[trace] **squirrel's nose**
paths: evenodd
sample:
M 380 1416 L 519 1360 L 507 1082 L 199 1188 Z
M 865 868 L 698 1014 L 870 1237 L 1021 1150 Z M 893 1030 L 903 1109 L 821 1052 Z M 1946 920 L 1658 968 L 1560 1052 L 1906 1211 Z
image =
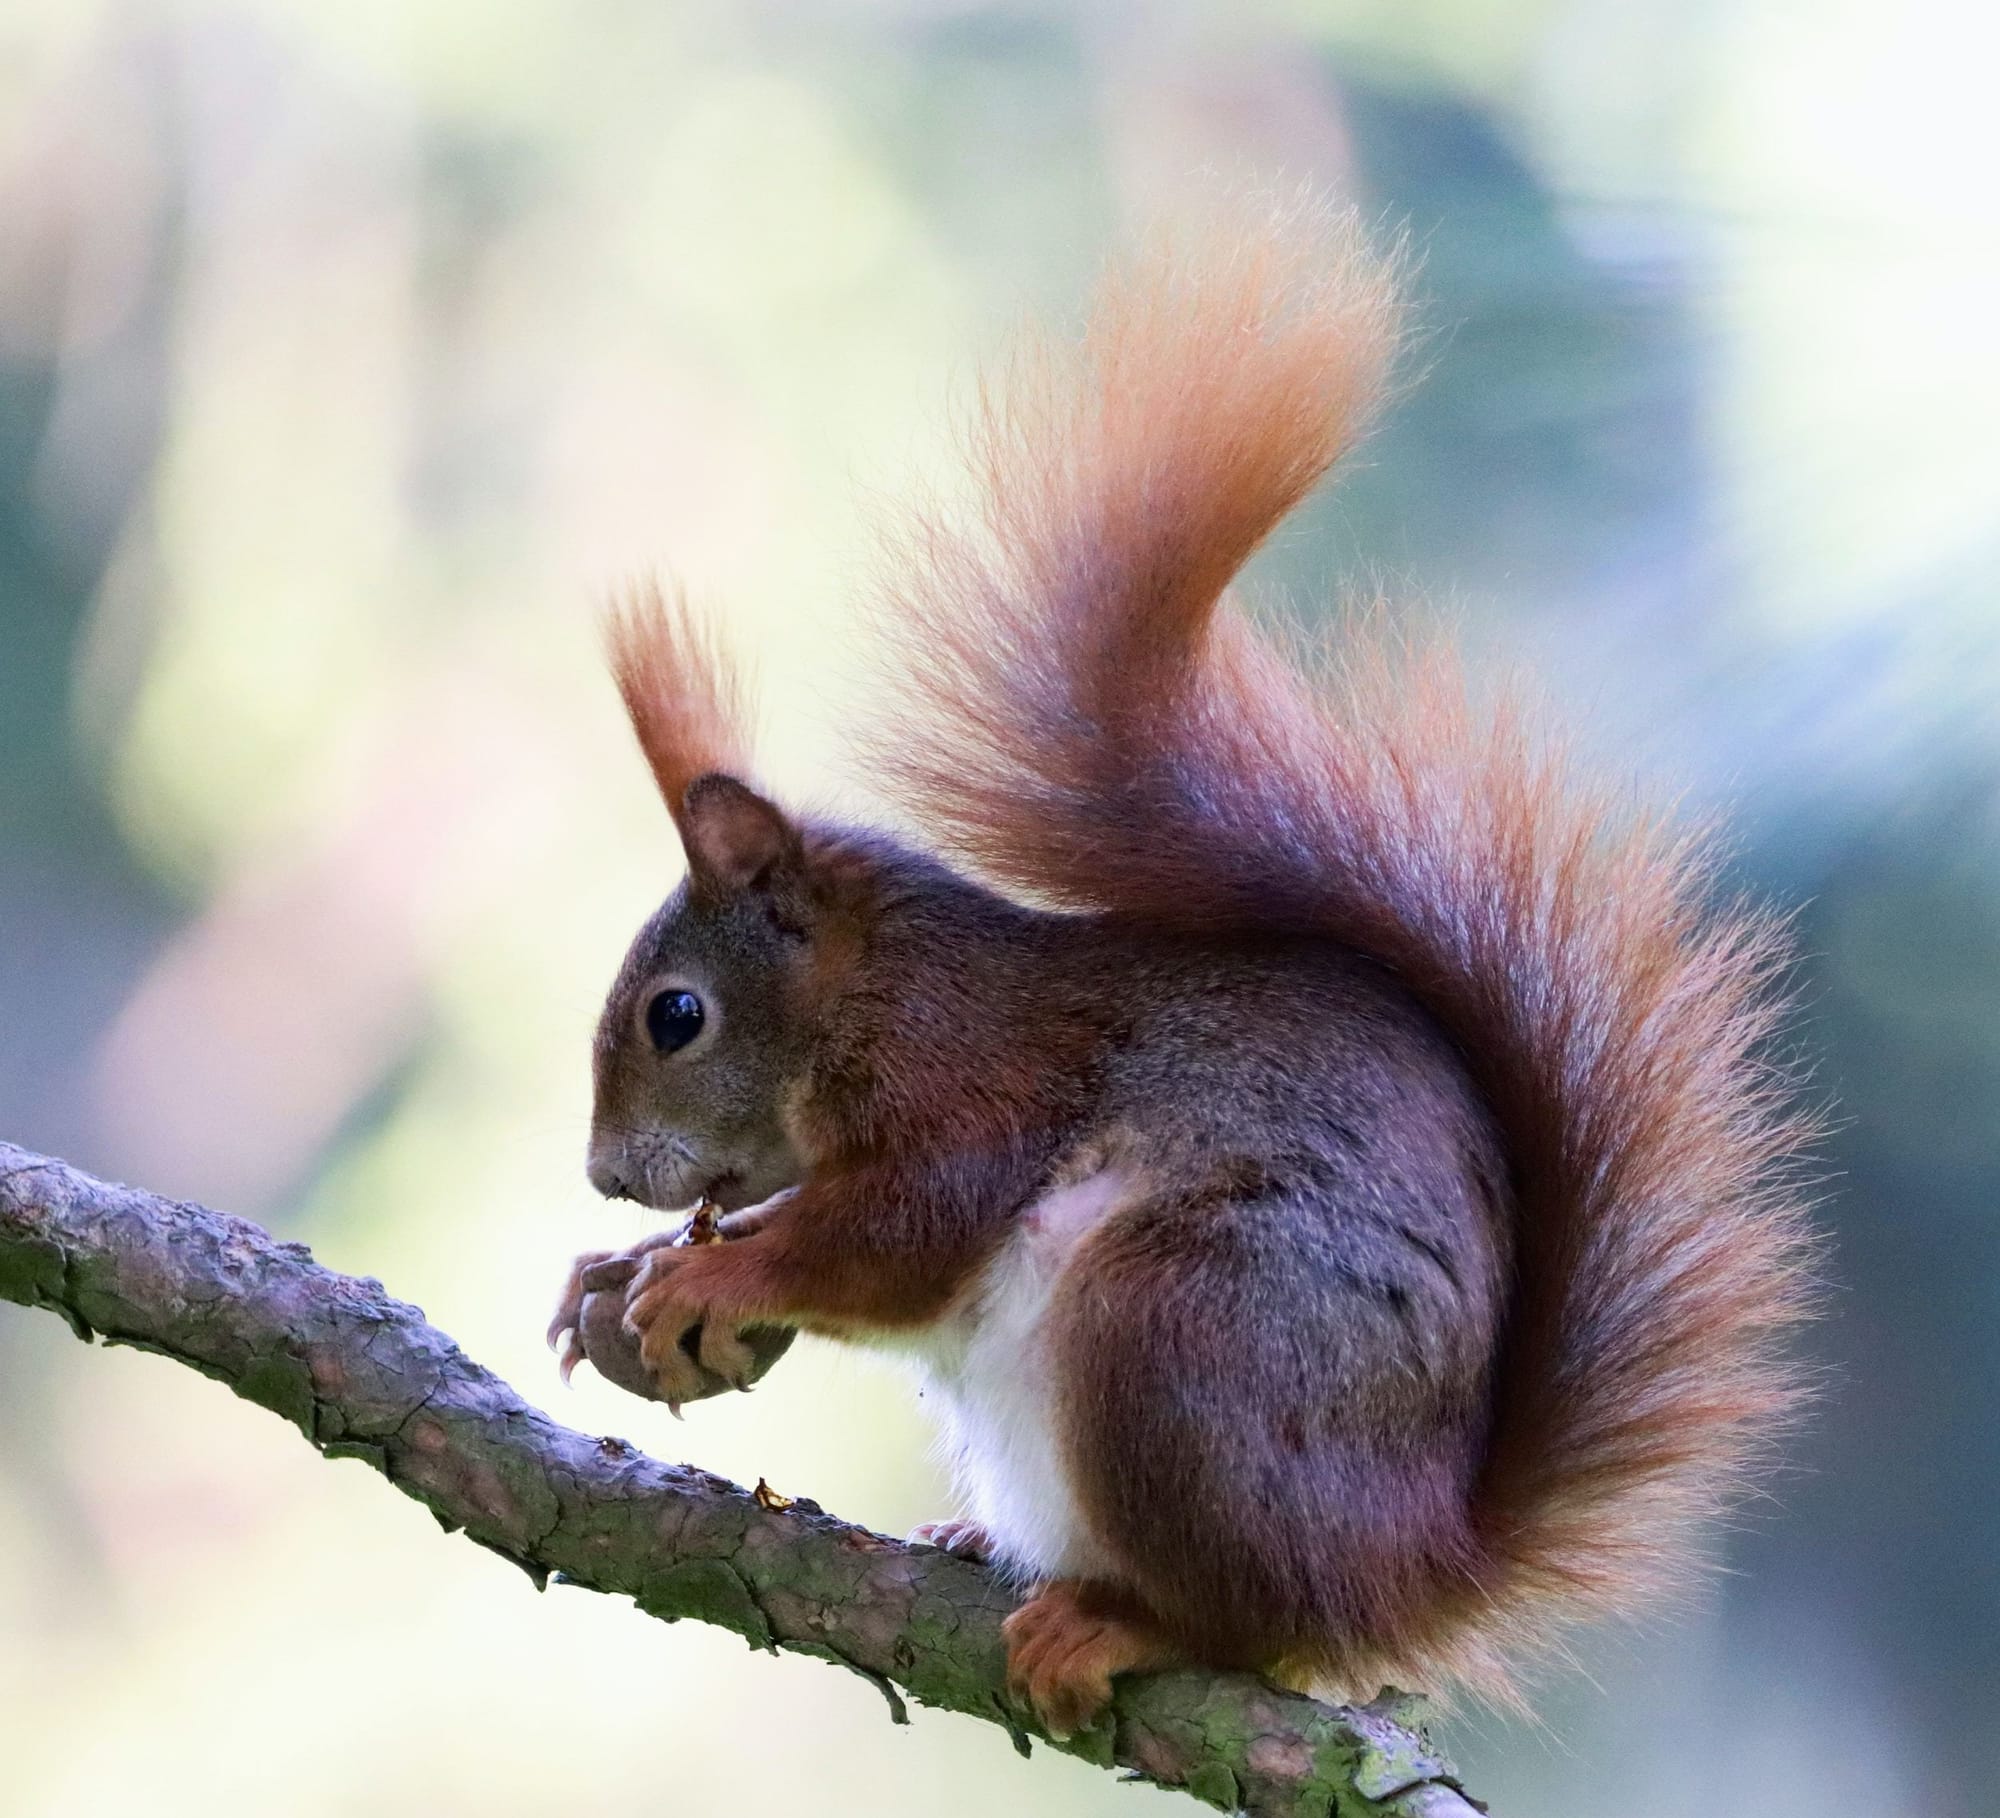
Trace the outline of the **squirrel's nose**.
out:
M 587 1159 L 586 1174 L 593 1188 L 606 1198 L 615 1200 L 635 1198 L 636 1175 L 623 1155 L 615 1149 L 594 1144 Z

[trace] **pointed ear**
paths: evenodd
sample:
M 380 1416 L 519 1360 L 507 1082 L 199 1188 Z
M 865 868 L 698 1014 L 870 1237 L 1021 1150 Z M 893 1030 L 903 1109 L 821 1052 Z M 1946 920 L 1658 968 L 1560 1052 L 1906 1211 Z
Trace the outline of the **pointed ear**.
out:
M 799 833 L 782 811 L 732 776 L 712 772 L 696 778 L 686 789 L 676 818 L 695 887 L 704 894 L 719 896 L 752 889 L 773 891 L 797 878 L 804 860 Z

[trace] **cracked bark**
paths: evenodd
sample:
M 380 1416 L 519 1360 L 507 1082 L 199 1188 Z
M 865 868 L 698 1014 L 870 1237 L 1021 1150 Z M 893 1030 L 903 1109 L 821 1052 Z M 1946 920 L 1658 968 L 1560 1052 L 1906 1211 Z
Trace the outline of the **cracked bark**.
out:
M 658 1619 L 716 1622 L 761 1648 L 810 1654 L 856 1671 L 884 1693 L 895 1721 L 907 1721 L 903 1697 L 995 1723 L 1026 1753 L 1039 1728 L 1005 1693 L 1000 1625 L 1013 1599 L 983 1568 L 844 1524 L 803 1500 L 778 1509 L 716 1475 L 651 1459 L 621 1440 L 589 1437 L 552 1421 L 377 1283 L 320 1268 L 304 1245 L 276 1241 L 250 1222 L 95 1179 L 61 1162 L 0 1142 L 0 1298 L 57 1312 L 79 1337 L 151 1349 L 200 1371 L 293 1423 L 327 1457 L 361 1459 L 431 1510 L 441 1524 L 519 1565 L 540 1587 L 551 1578 L 631 1600 Z M 1334 1708 L 1242 1676 L 1176 1672 L 1124 1682 L 1109 1720 L 1055 1748 L 1259 1818 L 1466 1818 L 1475 1808 L 1400 1703 Z

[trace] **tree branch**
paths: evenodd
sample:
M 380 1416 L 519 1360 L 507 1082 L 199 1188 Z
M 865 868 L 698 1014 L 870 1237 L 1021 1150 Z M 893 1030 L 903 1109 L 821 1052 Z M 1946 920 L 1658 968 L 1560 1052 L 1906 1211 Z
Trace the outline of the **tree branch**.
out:
M 431 1510 L 440 1523 L 515 1562 L 540 1586 L 551 1578 L 631 1599 L 651 1616 L 720 1623 L 754 1644 L 834 1660 L 874 1682 L 904 1722 L 903 1694 L 1002 1726 L 1025 1754 L 1037 1725 L 1005 1693 L 1001 1623 L 1013 1599 L 985 1570 L 928 1548 L 912 1548 L 829 1517 L 808 1501 L 773 1507 L 717 1476 L 652 1460 L 619 1439 L 595 1439 L 556 1424 L 380 1286 L 318 1267 L 303 1244 L 278 1242 L 250 1222 L 94 1179 L 57 1161 L 0 1142 L 0 1297 L 60 1313 L 77 1335 L 159 1351 L 292 1421 L 326 1456 L 362 1459 Z M 1177 1672 L 1123 1683 L 1110 1719 L 1058 1748 L 1224 1806 L 1274 1818 L 1465 1818 L 1474 1808 L 1400 1707 L 1333 1708 L 1246 1677 Z

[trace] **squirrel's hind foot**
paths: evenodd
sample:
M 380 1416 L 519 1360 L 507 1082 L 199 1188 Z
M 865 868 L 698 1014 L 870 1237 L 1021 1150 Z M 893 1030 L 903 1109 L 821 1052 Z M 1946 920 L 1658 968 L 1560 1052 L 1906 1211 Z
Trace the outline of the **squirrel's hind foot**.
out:
M 1056 1580 L 1044 1585 L 1005 1622 L 1010 1691 L 1033 1705 L 1050 1735 L 1062 1740 L 1089 1726 L 1110 1702 L 1113 1676 L 1126 1672 L 1155 1670 L 1182 1663 L 1182 1653 L 1148 1614 L 1128 1595 L 1113 1588 L 1079 1580 Z
M 995 1549 L 992 1537 L 984 1527 L 971 1520 L 953 1519 L 922 1524 L 909 1533 L 908 1544 L 929 1546 L 972 1562 L 987 1562 L 993 1558 Z

